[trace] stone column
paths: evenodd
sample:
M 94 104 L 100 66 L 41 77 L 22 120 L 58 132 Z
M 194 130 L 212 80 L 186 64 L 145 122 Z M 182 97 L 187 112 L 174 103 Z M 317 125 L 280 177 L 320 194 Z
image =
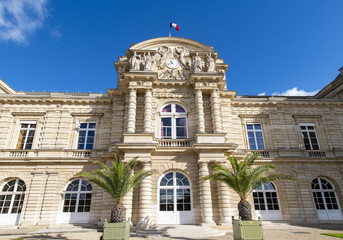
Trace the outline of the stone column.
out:
M 137 93 L 136 89 L 129 89 L 129 97 L 128 101 L 129 105 L 128 106 L 128 115 L 127 128 L 127 132 L 130 133 L 135 133 L 136 117 L 136 104 Z
M 131 191 L 127 193 L 127 194 L 123 200 L 123 204 L 126 209 L 126 218 L 130 219 L 130 222 L 132 222 L 132 208 L 133 202 L 132 204 L 133 200 L 133 188 Z
M 139 227 L 142 228 L 150 228 L 151 220 L 150 221 L 151 207 L 151 188 L 152 190 L 151 176 L 148 176 L 141 182 L 140 187 L 140 191 L 139 212 Z M 150 171 L 151 169 L 151 162 L 146 162 L 142 162 L 144 172 L 145 171 Z
M 210 180 L 204 181 L 203 182 L 203 178 L 209 175 L 208 165 L 208 161 L 200 161 L 202 162 L 198 162 L 199 166 L 199 181 L 200 199 L 201 219 L 201 224 L 203 225 L 210 224 L 214 224 L 213 218 L 212 203 L 211 191 Z
M 220 101 L 217 89 L 213 89 L 211 95 L 211 101 L 212 115 L 213 129 L 214 133 L 221 133 L 222 131 L 221 115 L 220 110 Z
M 144 115 L 144 132 L 148 133 L 152 132 L 152 91 L 151 89 L 147 89 L 145 94 L 145 98 Z
M 230 224 L 230 227 L 232 222 L 232 217 L 234 214 L 232 203 L 231 195 L 228 187 L 226 184 L 220 181 L 217 181 L 218 191 L 219 208 L 220 216 L 220 224 L 223 225 Z
M 195 90 L 196 98 L 196 104 L 198 119 L 198 133 L 205 133 L 205 126 L 204 115 L 203 100 L 202 91 L 201 89 L 197 89 Z

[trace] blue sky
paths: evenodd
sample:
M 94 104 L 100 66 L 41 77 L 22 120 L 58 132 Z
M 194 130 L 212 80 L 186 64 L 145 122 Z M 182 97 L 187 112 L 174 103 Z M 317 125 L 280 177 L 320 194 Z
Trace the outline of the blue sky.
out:
M 342 18 L 343 0 L 333 0 L 326 1 L 318 0 L 279 0 L 173 1 L 119 1 L 105 0 L 101 1 L 77 0 L 0 0 L 0 78 L 17 91 L 104 92 L 109 88 L 115 88 L 117 76 L 113 64 L 129 48 L 131 43 L 137 43 L 151 38 L 168 36 L 169 22 L 176 22 L 180 27 L 180 32 L 174 32 L 173 36 L 189 38 L 214 47 L 224 61 L 230 65 L 227 75 L 228 89 L 238 91 L 238 95 L 249 95 L 283 93 L 290 89 L 292 95 L 307 94 L 321 89 L 337 76 L 339 68 L 343 66 L 343 43 Z

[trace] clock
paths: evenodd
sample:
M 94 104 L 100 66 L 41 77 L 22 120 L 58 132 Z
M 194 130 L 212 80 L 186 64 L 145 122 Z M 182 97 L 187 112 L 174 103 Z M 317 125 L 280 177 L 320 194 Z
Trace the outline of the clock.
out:
M 168 59 L 166 63 L 167 67 L 172 68 L 177 68 L 180 64 L 178 60 L 179 59 L 172 58 L 170 59 Z

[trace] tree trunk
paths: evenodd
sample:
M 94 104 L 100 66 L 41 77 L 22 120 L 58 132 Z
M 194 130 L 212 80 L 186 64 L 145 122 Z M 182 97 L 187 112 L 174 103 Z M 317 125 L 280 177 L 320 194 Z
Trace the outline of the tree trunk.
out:
M 239 203 L 238 204 L 239 217 L 243 220 L 247 221 L 248 220 L 252 220 L 251 207 L 250 203 L 246 200 L 241 199 Z
M 114 223 L 121 222 L 125 222 L 126 220 L 126 209 L 123 205 L 119 206 L 120 205 L 116 204 L 111 211 L 111 222 Z

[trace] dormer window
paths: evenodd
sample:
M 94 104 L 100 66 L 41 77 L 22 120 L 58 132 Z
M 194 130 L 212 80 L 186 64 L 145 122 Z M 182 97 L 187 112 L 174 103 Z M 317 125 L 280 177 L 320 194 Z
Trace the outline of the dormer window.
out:
M 161 119 L 161 139 L 185 139 L 188 137 L 187 124 L 187 113 L 185 109 L 181 106 L 177 104 L 168 104 L 163 107 L 160 113 Z

